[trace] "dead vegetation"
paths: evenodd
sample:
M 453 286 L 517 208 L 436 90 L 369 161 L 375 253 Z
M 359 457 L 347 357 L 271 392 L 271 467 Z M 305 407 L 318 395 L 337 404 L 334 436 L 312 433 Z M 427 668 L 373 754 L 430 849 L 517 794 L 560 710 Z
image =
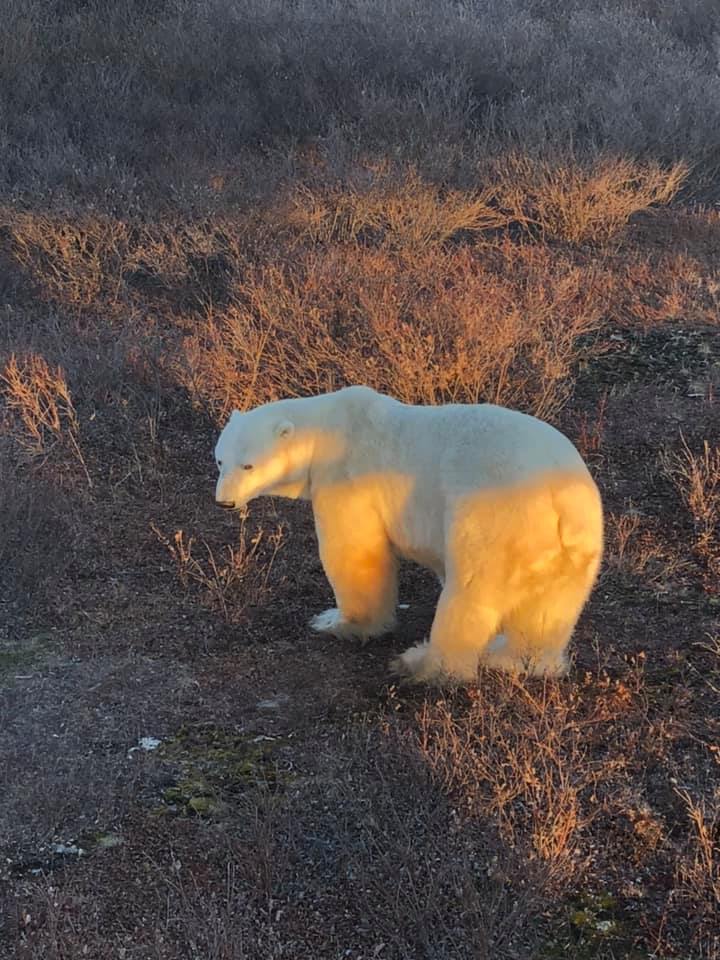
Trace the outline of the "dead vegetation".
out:
M 717 589 L 720 551 L 720 294 L 716 162 L 720 133 L 717 3 L 573 0 L 562 8 L 544 0 L 439 5 L 422 0 L 184 2 L 8 3 L 0 55 L 5 167 L 0 175 L 0 762 L 1 770 L 0 957 L 148 960 L 291 958 L 552 960 L 556 957 L 720 960 L 717 781 L 720 702 Z M 606 557 L 600 582 L 578 628 L 570 677 L 546 684 L 483 673 L 477 686 L 453 694 L 397 689 L 388 681 L 387 661 L 428 632 L 437 586 L 414 567 L 402 567 L 402 612 L 396 635 L 364 649 L 311 637 L 305 621 L 330 598 L 306 505 L 255 503 L 239 526 L 212 507 L 214 438 L 229 409 L 365 382 L 409 402 L 496 401 L 536 413 L 560 425 L 577 442 L 599 483 L 607 506 Z M 188 728 L 205 744 L 219 728 L 249 750 L 212 746 L 217 806 L 164 803 L 184 765 L 141 745 L 144 737 L 175 743 Z M 260 772 L 253 749 L 273 757 Z
M 487 678 L 473 694 L 470 710 L 457 716 L 446 701 L 424 709 L 419 718 L 419 734 L 422 750 L 435 774 L 456 797 L 465 813 L 478 818 L 489 817 L 499 825 L 501 836 L 514 848 L 527 845 L 530 859 L 538 859 L 547 865 L 546 884 L 554 877 L 564 886 L 572 885 L 575 872 L 582 869 L 582 839 L 602 805 L 598 795 L 611 789 L 625 766 L 621 755 L 605 756 L 600 764 L 592 759 L 591 750 L 595 724 L 601 728 L 608 718 L 587 716 L 583 712 L 582 687 L 569 693 L 558 684 L 549 683 L 536 687 L 511 678 Z M 611 693 L 621 699 L 630 695 L 623 684 Z
M 200 588 L 200 595 L 229 623 L 240 623 L 249 607 L 258 605 L 266 594 L 267 583 L 275 557 L 282 544 L 282 526 L 267 534 L 263 529 L 259 529 L 250 537 L 242 519 L 237 546 L 227 545 L 219 558 L 207 543 L 203 543 L 204 558 L 198 558 L 194 538 L 186 536 L 182 530 L 176 531 L 171 540 L 153 524 L 153 531 L 166 549 L 173 561 L 179 581 L 186 588 L 193 584 Z M 267 556 L 261 563 L 261 544 Z
M 698 913 L 697 922 L 705 931 L 712 932 L 720 905 L 720 848 L 717 840 L 720 827 L 720 807 L 717 792 L 706 801 L 694 799 L 686 790 L 680 790 L 680 795 L 686 807 L 688 817 L 692 825 L 692 834 L 686 850 L 678 865 L 678 878 L 680 882 L 679 896 L 687 903 L 691 903 Z
M 574 244 L 607 242 L 617 236 L 633 215 L 670 202 L 680 189 L 687 176 L 687 167 L 679 162 L 666 169 L 656 163 L 644 163 L 611 156 L 600 156 L 587 166 L 576 162 L 547 162 L 522 154 L 513 154 L 503 161 L 500 205 L 510 212 L 510 219 L 526 230 L 537 233 L 546 241 L 563 241 Z
M 576 160 L 546 162 L 516 151 L 496 161 L 483 171 L 487 185 L 479 191 L 444 189 L 424 181 L 413 169 L 400 181 L 387 164 L 374 164 L 370 183 L 324 193 L 305 184 L 294 192 L 288 203 L 287 222 L 293 232 L 316 243 L 357 243 L 418 252 L 428 246 L 462 238 L 481 242 L 493 238 L 497 232 L 512 225 L 516 231 L 548 240 L 579 244 L 605 242 L 618 235 L 633 215 L 671 202 L 687 177 L 687 167 L 680 162 L 666 168 L 661 165 L 602 155 L 585 164 Z
M 713 446 L 704 439 L 700 453 L 693 452 L 683 437 L 681 451 L 665 456 L 665 468 L 674 483 L 683 502 L 692 517 L 696 534 L 695 548 L 699 555 L 706 559 L 712 573 L 720 573 L 720 558 L 717 553 L 720 542 L 720 447 Z
M 53 444 L 65 444 L 83 470 L 88 485 L 93 486 L 79 443 L 79 424 L 76 412 L 63 371 L 59 367 L 53 371 L 42 356 L 31 355 L 21 362 L 12 354 L 0 375 L 0 390 L 4 395 L 7 408 L 19 420 L 19 428 L 14 433 L 17 442 L 33 459 L 49 457 Z
M 601 296 L 596 279 L 567 262 L 506 245 L 482 256 L 469 249 L 396 256 L 388 252 L 340 247 L 299 256 L 291 268 L 273 264 L 253 270 L 234 290 L 230 304 L 187 341 L 188 388 L 211 406 L 221 420 L 233 406 L 244 408 L 263 399 L 332 389 L 341 383 L 363 382 L 412 402 L 492 400 L 520 405 L 548 415 L 561 404 L 581 336 L 597 328 Z

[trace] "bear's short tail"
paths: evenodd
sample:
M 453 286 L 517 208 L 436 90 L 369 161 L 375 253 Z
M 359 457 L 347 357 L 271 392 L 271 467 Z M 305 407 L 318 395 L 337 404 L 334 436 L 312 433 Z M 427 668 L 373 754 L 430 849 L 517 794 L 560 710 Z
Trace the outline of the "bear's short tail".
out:
M 603 509 L 600 494 L 590 475 L 565 483 L 553 493 L 553 500 L 558 518 L 558 534 L 561 545 L 569 563 L 577 571 L 586 570 L 588 583 L 594 583 L 602 560 L 604 541 Z

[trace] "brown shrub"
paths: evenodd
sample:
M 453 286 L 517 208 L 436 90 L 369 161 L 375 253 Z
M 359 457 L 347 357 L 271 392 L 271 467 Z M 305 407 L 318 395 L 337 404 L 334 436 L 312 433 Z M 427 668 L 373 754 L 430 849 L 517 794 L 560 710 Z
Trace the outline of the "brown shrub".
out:
M 498 201 L 513 219 L 549 240 L 561 240 L 573 244 L 606 242 L 618 234 L 633 215 L 655 206 L 666 204 L 676 195 L 687 175 L 687 166 L 680 162 L 666 168 L 657 163 L 643 163 L 624 157 L 604 156 L 588 164 L 572 158 L 567 160 L 557 159 L 552 163 L 522 154 L 512 154 L 501 161 L 498 194 Z
M 171 539 L 153 524 L 152 529 L 171 557 L 180 581 L 187 590 L 193 584 L 199 589 L 200 595 L 211 608 L 218 610 L 227 623 L 238 623 L 243 619 L 248 608 L 258 603 L 263 595 L 275 557 L 282 543 L 283 531 L 281 525 L 267 534 L 262 528 L 250 536 L 242 519 L 237 546 L 227 545 L 219 556 L 207 543 L 203 543 L 205 557 L 200 560 L 194 552 L 195 538 L 186 536 L 182 530 L 177 530 Z
M 694 453 L 683 439 L 681 453 L 664 455 L 663 461 L 666 472 L 675 485 L 694 522 L 696 534 L 695 548 L 699 554 L 707 559 L 713 568 L 720 568 L 720 446 L 714 447 L 706 440 L 701 453 Z
M 92 483 L 79 443 L 79 422 L 64 374 L 60 366 L 53 371 L 43 357 L 32 354 L 19 362 L 15 354 L 10 357 L 0 375 L 0 393 L 9 409 L 18 419 L 20 427 L 14 434 L 18 442 L 32 457 L 47 457 L 51 444 L 65 444 L 82 468 L 89 487 Z
M 333 389 L 349 383 L 365 383 L 407 402 L 492 401 L 523 407 L 541 416 L 552 416 L 564 399 L 582 335 L 595 329 L 601 311 L 602 293 L 593 273 L 539 248 L 518 247 L 507 242 L 498 248 L 478 251 L 466 247 L 418 251 L 412 256 L 389 250 L 350 246 L 304 253 L 293 266 L 275 263 L 250 270 L 236 285 L 230 307 L 210 317 L 202 330 L 187 341 L 187 365 L 181 375 L 193 395 L 222 419 L 232 407 L 245 408 L 261 401 Z
M 488 674 L 473 694 L 471 707 L 461 715 L 445 699 L 423 707 L 419 716 L 419 747 L 434 773 L 467 815 L 481 818 L 490 817 L 498 824 L 502 837 L 514 847 L 527 850 L 530 858 L 541 859 L 562 883 L 570 882 L 576 869 L 582 867 L 581 840 L 597 809 L 595 792 L 600 784 L 613 778 L 622 765 L 619 759 L 608 758 L 601 765 L 591 762 L 588 752 L 588 720 L 577 715 L 581 691 L 569 692 L 553 681 L 539 685 L 509 676 Z
M 7 227 L 4 245 L 11 259 L 46 299 L 76 312 L 102 312 L 111 319 L 126 322 L 127 304 L 162 303 L 179 312 L 202 308 L 222 292 L 224 272 L 232 258 L 236 258 L 247 227 L 241 218 L 229 224 L 220 218 L 211 222 L 177 221 L 171 217 L 152 224 L 95 214 L 76 217 L 38 215 L 5 210 L 2 215 Z
M 573 244 L 606 243 L 622 230 L 633 215 L 671 202 L 687 176 L 687 167 L 682 162 L 669 166 L 609 154 L 589 161 L 570 153 L 554 157 L 552 162 L 514 151 L 486 164 L 479 177 L 486 185 L 481 189 L 453 190 L 423 181 L 412 166 L 405 174 L 386 163 L 367 164 L 360 169 L 361 186 L 349 184 L 322 190 L 305 185 L 295 189 L 283 211 L 285 223 L 296 235 L 314 242 L 381 242 L 387 248 L 415 249 L 457 238 L 490 239 L 501 229 L 512 225 L 532 235 Z
M 3 218 L 7 225 L 6 243 L 13 259 L 40 287 L 48 298 L 75 308 L 89 307 L 112 298 L 121 281 L 122 264 L 127 252 L 128 229 L 121 221 L 105 216 L 85 216 L 77 219 L 25 213 L 18 214 L 13 211 L 4 211 Z
M 370 187 L 362 190 L 352 185 L 322 191 L 303 186 L 295 190 L 283 212 L 286 225 L 295 236 L 317 243 L 343 243 L 354 242 L 380 244 L 387 249 L 419 250 L 460 236 L 478 239 L 488 232 L 507 226 L 510 217 L 497 207 L 495 187 L 490 187 L 477 191 L 441 190 L 438 186 L 423 181 L 412 167 L 403 177 L 393 177 L 389 164 L 380 164 L 369 168 L 372 179 Z

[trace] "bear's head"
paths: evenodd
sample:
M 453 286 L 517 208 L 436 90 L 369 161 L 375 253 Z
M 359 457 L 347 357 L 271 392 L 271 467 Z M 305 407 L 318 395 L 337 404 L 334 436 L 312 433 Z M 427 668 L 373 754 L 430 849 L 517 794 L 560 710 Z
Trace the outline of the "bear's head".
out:
M 216 489 L 216 502 L 221 506 L 229 508 L 241 508 L 254 498 L 268 494 L 300 496 L 307 483 L 308 458 L 300 455 L 294 423 L 271 404 L 243 413 L 234 410 L 222 431 L 215 447 L 215 458 L 219 473 Z
M 345 461 L 348 452 L 349 432 L 338 421 L 335 399 L 329 394 L 329 402 L 321 397 L 298 398 L 273 401 L 245 412 L 234 411 L 222 431 L 216 445 L 215 456 L 219 472 L 216 490 L 216 502 L 223 507 L 239 509 L 256 497 L 267 495 L 307 499 L 311 494 L 311 475 L 318 481 L 334 474 Z

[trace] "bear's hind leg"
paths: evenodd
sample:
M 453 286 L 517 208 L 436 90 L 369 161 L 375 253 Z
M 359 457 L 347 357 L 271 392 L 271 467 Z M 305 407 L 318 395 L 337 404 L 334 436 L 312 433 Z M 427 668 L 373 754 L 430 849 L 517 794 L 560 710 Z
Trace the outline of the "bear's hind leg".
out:
M 355 515 L 347 501 L 338 511 L 321 512 L 315 507 L 321 561 L 335 596 L 337 607 L 323 612 L 312 618 L 310 625 L 314 630 L 343 638 L 355 637 L 364 640 L 387 632 L 394 627 L 397 602 L 397 560 L 379 519 L 371 515 Z
M 532 676 L 562 676 L 567 672 L 568 664 L 566 651 L 582 606 L 577 605 L 576 598 L 550 591 L 543 598 L 536 597 L 504 616 L 503 629 L 505 643 L 494 650 L 488 650 L 483 659 L 486 666 L 511 672 L 526 673 Z
M 497 632 L 499 616 L 497 611 L 481 601 L 482 591 L 472 587 L 458 587 L 448 582 L 444 588 L 439 600 L 429 642 L 410 648 L 390 665 L 394 672 L 405 675 L 418 682 L 448 681 L 471 682 L 476 679 L 479 657 L 491 639 Z

